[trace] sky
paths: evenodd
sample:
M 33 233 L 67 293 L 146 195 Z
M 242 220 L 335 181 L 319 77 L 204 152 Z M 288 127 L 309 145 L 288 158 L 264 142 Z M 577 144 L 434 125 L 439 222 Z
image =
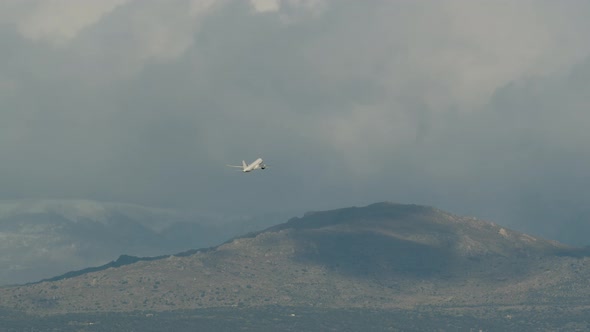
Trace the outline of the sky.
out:
M 590 106 L 590 2 L 581 0 L 416 1 L 296 0 L 0 0 L 0 200 L 12 200 L 36 198 L 97 200 L 217 213 L 245 214 L 332 209 L 388 201 L 429 205 L 458 214 L 478 217 L 527 233 L 577 245 L 590 245 L 586 235 L 590 232 Z M 225 166 L 253 160 L 261 156 L 270 167 L 263 171 L 243 174 Z

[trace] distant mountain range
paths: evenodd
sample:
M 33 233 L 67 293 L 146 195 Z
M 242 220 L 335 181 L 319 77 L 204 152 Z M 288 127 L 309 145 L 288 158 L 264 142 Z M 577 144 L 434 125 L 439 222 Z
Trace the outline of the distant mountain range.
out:
M 152 208 L 138 205 L 101 202 L 86 200 L 19 200 L 15 201 L 0 201 L 0 285 L 4 285 L 37 281 L 70 271 L 87 267 L 105 264 L 122 254 L 141 256 L 155 256 L 169 254 L 194 248 L 208 247 L 219 244 L 231 237 L 282 222 L 286 217 L 269 215 L 256 217 L 248 216 L 240 217 L 214 216 L 185 211 Z
M 576 248 L 513 231 L 493 223 L 454 215 L 431 207 L 386 203 L 309 213 L 302 217 L 233 239 L 216 247 L 147 259 L 125 256 L 110 265 L 69 274 L 44 282 L 0 289 L 0 307 L 38 314 L 94 312 L 133 312 L 142 311 L 161 312 L 171 310 L 209 308 L 250 308 L 271 306 L 395 310 L 429 306 L 444 308 L 550 306 L 587 307 L 590 303 L 590 251 L 583 248 Z

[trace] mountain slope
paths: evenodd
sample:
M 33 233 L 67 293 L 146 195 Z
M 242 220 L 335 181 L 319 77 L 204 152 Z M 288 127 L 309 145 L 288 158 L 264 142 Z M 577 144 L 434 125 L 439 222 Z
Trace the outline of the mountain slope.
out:
M 0 306 L 36 313 L 50 313 L 102 311 L 164 310 L 217 307 L 281 305 L 341 308 L 405 308 L 420 305 L 452 306 L 546 304 L 562 303 L 587 304 L 590 290 L 585 277 L 590 271 L 590 259 L 580 250 L 506 229 L 494 224 L 470 218 L 461 217 L 428 207 L 387 203 L 379 203 L 365 207 L 310 213 L 282 224 L 232 240 L 215 248 L 197 251 L 189 255 L 170 256 L 157 260 L 143 261 L 51 282 L 0 289 Z
M 87 200 L 19 200 L 0 202 L 0 285 L 35 281 L 72 270 L 84 268 L 88 266 L 105 264 L 122 254 L 149 256 L 168 254 L 196 247 L 203 247 L 217 245 L 228 238 L 261 227 L 251 223 L 247 217 L 234 220 L 228 217 L 211 217 L 193 212 L 161 209 L 129 204 L 99 202 Z M 276 219 L 270 216 L 260 222 L 266 226 L 276 223 Z

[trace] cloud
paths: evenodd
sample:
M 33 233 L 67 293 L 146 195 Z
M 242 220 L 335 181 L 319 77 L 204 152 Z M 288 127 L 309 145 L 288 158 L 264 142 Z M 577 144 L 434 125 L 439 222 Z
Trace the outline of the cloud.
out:
M 125 4 L 129 0 L 117 0 L 95 1 L 84 2 L 68 0 L 46 0 L 44 1 L 8 1 L 4 5 L 9 12 L 20 14 L 18 20 L 14 20 L 18 27 L 19 32 L 25 37 L 35 41 L 43 41 L 57 45 L 65 43 L 77 36 L 83 29 L 95 24 L 104 16 L 119 6 Z
M 4 103 L 0 121 L 1 197 L 85 198 L 247 213 L 273 210 L 329 208 L 385 200 L 430 204 L 458 212 L 493 218 L 522 230 L 545 230 L 542 235 L 580 243 L 575 231 L 588 216 L 583 190 L 573 184 L 584 182 L 585 168 L 575 168 L 587 159 L 584 124 L 588 79 L 586 73 L 590 48 L 581 32 L 590 30 L 585 14 L 590 7 L 586 2 L 520 1 L 469 2 L 461 1 L 247 1 L 120 1 L 70 5 L 64 1 L 3 2 L 0 18 L 0 47 L 8 52 L 0 63 L 0 93 Z M 579 217 L 571 217 L 570 233 L 557 232 L 555 219 L 537 217 L 555 211 L 539 193 L 560 189 L 561 205 Z M 273 167 L 266 173 L 246 177 L 224 170 L 223 165 L 263 156 Z M 543 224 L 532 226 L 531 218 Z
M 301 17 L 305 17 L 310 15 L 315 16 L 320 16 L 324 13 L 328 6 L 328 1 L 324 0 L 251 0 L 250 3 L 254 11 L 261 14 L 268 13 L 277 14 L 280 18 L 282 22 L 287 24 L 294 23 Z
M 251 0 L 251 3 L 253 7 L 256 12 L 275 12 L 279 10 L 280 8 L 280 4 L 279 0 Z

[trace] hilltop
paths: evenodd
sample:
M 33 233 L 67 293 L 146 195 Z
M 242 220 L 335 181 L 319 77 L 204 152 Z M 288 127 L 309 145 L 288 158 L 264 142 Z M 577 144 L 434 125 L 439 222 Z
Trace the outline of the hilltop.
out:
M 383 202 L 366 206 L 308 213 L 303 216 L 258 232 L 235 238 L 219 246 L 149 260 L 129 259 L 124 263 L 72 275 L 57 280 L 0 289 L 0 307 L 38 314 L 93 312 L 163 311 L 185 309 L 283 306 L 328 308 L 389 309 L 405 309 L 427 306 L 450 308 L 482 306 L 501 306 L 554 305 L 585 306 L 589 304 L 590 287 L 586 277 L 590 271 L 590 260 L 584 250 L 520 233 L 486 221 L 454 215 L 431 207 Z

